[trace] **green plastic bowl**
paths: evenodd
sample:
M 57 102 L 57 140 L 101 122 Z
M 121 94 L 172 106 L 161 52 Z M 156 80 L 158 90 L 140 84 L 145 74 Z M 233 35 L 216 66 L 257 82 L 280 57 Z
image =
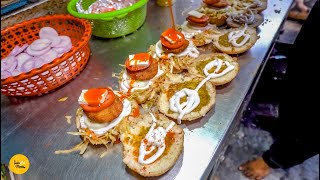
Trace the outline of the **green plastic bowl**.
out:
M 78 13 L 76 8 L 76 4 L 79 0 L 71 0 L 68 4 L 68 12 L 72 15 L 76 17 L 85 19 L 89 20 L 92 26 L 92 33 L 94 36 L 106 38 L 113 38 L 123 36 L 131 33 L 135 31 L 140 27 L 141 27 L 145 20 L 147 11 L 147 4 L 148 0 L 141 0 L 129 7 L 114 11 L 105 13 L 97 14 L 86 14 Z M 93 3 L 97 0 L 83 0 L 82 5 L 85 10 Z

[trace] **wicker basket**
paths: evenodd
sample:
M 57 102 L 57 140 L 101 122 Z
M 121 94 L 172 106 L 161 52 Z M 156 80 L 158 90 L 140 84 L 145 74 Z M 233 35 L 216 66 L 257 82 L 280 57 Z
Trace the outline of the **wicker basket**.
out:
M 89 20 L 92 25 L 92 34 L 95 36 L 105 38 L 111 38 L 120 37 L 131 33 L 135 31 L 142 26 L 146 18 L 147 10 L 147 4 L 148 0 L 140 0 L 136 3 L 131 6 L 119 10 L 98 14 L 86 14 L 78 13 L 76 9 L 76 4 L 79 0 L 71 0 L 68 5 L 68 12 L 76 17 L 85 19 Z M 82 6 L 86 9 L 96 0 L 83 0 Z
M 26 43 L 31 44 L 34 40 L 39 39 L 39 30 L 43 27 L 49 26 L 57 30 L 60 35 L 65 35 L 70 37 L 73 45 L 72 49 L 61 57 L 57 58 L 50 63 L 44 65 L 29 72 L 19 74 L 18 76 L 10 77 L 1 80 L 1 93 L 10 96 L 31 96 L 44 94 L 66 83 L 77 76 L 84 68 L 89 58 L 90 54 L 89 42 L 91 35 L 91 27 L 88 21 L 74 17 L 70 15 L 50 15 L 26 21 L 7 28 L 1 31 L 1 59 L 7 56 L 16 45 L 22 46 Z

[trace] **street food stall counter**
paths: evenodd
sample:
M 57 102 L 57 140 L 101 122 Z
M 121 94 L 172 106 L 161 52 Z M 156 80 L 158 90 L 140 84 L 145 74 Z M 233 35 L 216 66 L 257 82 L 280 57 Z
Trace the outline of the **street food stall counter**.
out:
M 94 87 L 111 86 L 114 90 L 118 88 L 118 80 L 113 77 L 113 73 L 119 73 L 123 67 L 118 65 L 123 63 L 129 54 L 145 52 L 151 44 L 155 44 L 159 39 L 161 32 L 170 27 L 171 23 L 169 8 L 157 6 L 155 0 L 149 0 L 147 8 L 147 15 L 145 23 L 135 32 L 123 37 L 111 39 L 105 39 L 92 36 L 90 42 L 91 56 L 85 68 L 75 79 L 47 94 L 34 97 L 12 97 L 1 95 L 1 162 L 8 164 L 11 157 L 16 154 L 23 154 L 29 158 L 31 168 L 20 177 L 24 179 L 140 179 L 141 177 L 129 169 L 122 161 L 122 145 L 118 144 L 108 149 L 108 154 L 100 159 L 100 155 L 106 148 L 89 146 L 84 154 L 80 155 L 76 152 L 68 154 L 56 155 L 55 151 L 61 149 L 68 149 L 82 141 L 80 137 L 67 134 L 67 132 L 76 132 L 75 113 L 79 106 L 78 98 L 82 90 Z M 259 38 L 254 46 L 247 52 L 237 57 L 240 65 L 240 72 L 232 82 L 217 89 L 216 102 L 214 106 L 206 115 L 198 120 L 181 124 L 185 134 L 184 141 L 184 148 L 179 158 L 173 167 L 167 173 L 155 179 L 207 179 L 211 171 L 216 168 L 221 154 L 235 128 L 238 124 L 243 111 L 246 107 L 266 63 L 292 2 L 285 0 L 269 0 L 267 9 L 262 13 L 265 21 L 257 28 Z M 189 1 L 177 0 L 173 5 L 173 13 L 177 24 L 184 23 L 187 12 L 200 6 L 201 1 Z M 71 116 L 71 122 L 67 120 L 65 116 Z

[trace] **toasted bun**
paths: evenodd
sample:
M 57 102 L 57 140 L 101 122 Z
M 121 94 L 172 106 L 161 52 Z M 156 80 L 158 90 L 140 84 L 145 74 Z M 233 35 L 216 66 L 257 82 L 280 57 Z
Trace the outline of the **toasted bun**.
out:
M 170 75 L 167 75 L 168 79 L 162 85 L 162 86 L 158 101 L 157 106 L 160 112 L 171 118 L 177 119 L 179 115 L 178 113 L 170 112 L 169 111 L 170 106 L 169 101 L 170 97 L 166 96 L 169 89 L 170 85 L 180 83 L 190 82 L 194 80 L 201 82 L 200 81 L 204 78 L 200 78 L 192 76 L 188 76 L 180 74 L 179 75 L 173 74 Z M 201 117 L 205 115 L 213 106 L 215 102 L 215 98 L 216 92 L 215 88 L 210 82 L 206 82 L 204 86 L 205 86 L 208 93 L 207 96 L 209 97 L 204 97 L 210 101 L 199 110 L 197 111 L 193 111 L 189 113 L 184 115 L 182 119 L 183 120 L 191 121 Z
M 216 3 L 215 3 L 209 5 L 216 8 L 224 8 L 230 5 L 229 1 L 225 0 L 220 0 Z
M 174 73 L 176 74 L 184 72 L 182 71 L 188 69 L 189 66 L 188 66 L 190 63 L 194 58 L 190 58 L 189 56 L 186 56 L 182 57 L 171 57 L 169 60 L 169 66 L 168 68 L 170 73 Z
M 250 27 L 256 28 L 257 27 L 263 22 L 264 18 L 259 14 L 254 14 L 254 19 L 252 23 L 247 25 Z M 239 23 L 232 20 L 231 16 L 229 16 L 226 22 L 227 22 L 228 26 L 233 28 L 237 28 L 243 26 L 244 24 Z
M 178 29 L 184 34 L 187 39 L 191 39 L 192 40 L 194 45 L 198 47 L 201 46 L 208 44 L 209 44 L 213 41 L 214 37 L 215 36 L 219 35 L 221 33 L 219 29 L 214 25 L 208 24 L 207 26 L 203 27 L 196 27 L 189 24 L 191 23 L 187 22 L 185 22 L 181 25 L 177 25 Z M 201 31 L 199 34 L 199 30 Z
M 233 7 L 237 10 L 245 10 L 249 8 L 252 10 L 256 11 L 257 13 L 261 13 L 263 11 L 267 8 L 267 0 L 259 0 L 261 4 L 261 6 L 254 6 L 254 0 L 249 0 L 251 1 L 243 1 L 245 2 L 238 1 L 234 2 Z M 245 3 L 247 4 L 244 4 Z M 247 5 L 248 4 L 250 5 Z M 251 6 L 253 7 L 250 7 Z
M 95 135 L 93 134 L 95 133 L 85 133 L 87 132 L 86 129 L 81 128 L 80 125 L 80 119 L 83 115 L 83 113 L 84 113 L 82 108 L 79 108 L 76 113 L 76 124 L 79 131 L 83 133 L 81 136 L 84 142 L 85 141 L 89 141 L 91 144 L 96 145 L 108 145 L 106 144 L 111 143 L 113 144 L 119 137 L 119 126 L 121 123 L 121 122 L 111 129 L 109 130 L 105 133 L 99 136 Z M 131 115 L 133 114 L 134 110 L 139 108 L 139 105 L 134 101 L 130 101 L 131 103 Z M 129 117 L 127 116 L 121 119 L 123 120 L 120 121 L 123 121 Z
M 122 142 L 123 146 L 123 162 L 131 169 L 141 175 L 145 177 L 160 176 L 166 172 L 174 165 L 182 151 L 183 147 L 184 139 L 184 133 L 182 128 L 178 125 L 174 125 L 169 132 L 174 134 L 172 136 L 168 136 L 165 138 L 172 138 L 173 141 L 171 145 L 165 144 L 167 145 L 166 149 L 162 155 L 158 159 L 152 163 L 147 165 L 143 165 L 138 162 L 138 154 L 141 141 L 145 136 L 151 126 L 153 122 L 150 114 L 146 114 L 140 116 L 136 118 L 130 117 L 121 123 L 121 134 L 120 138 Z M 171 122 L 168 118 L 161 114 L 154 114 L 157 119 L 157 125 L 166 128 Z
M 175 73 L 180 73 L 184 70 L 187 69 L 187 65 L 184 63 L 194 58 L 187 55 L 184 56 L 179 56 L 181 57 L 176 56 L 172 56 L 172 57 L 166 59 L 164 58 L 160 58 L 159 63 L 160 67 L 166 72 Z M 148 52 L 154 56 L 154 57 L 158 56 L 156 54 L 156 44 L 154 45 L 150 45 L 148 49 Z M 188 41 L 190 41 L 189 39 Z
M 89 143 L 95 145 L 103 145 L 108 149 L 108 145 L 112 145 L 118 141 L 120 136 L 120 128 L 123 121 L 129 117 L 127 116 L 123 117 L 118 124 L 115 125 L 115 126 L 104 133 L 100 135 L 98 135 L 93 132 L 87 128 L 81 128 L 81 124 L 80 120 L 84 113 L 82 108 L 78 108 L 76 114 L 76 126 L 79 131 L 80 132 L 69 132 L 68 134 L 76 135 L 80 135 L 81 139 L 82 137 L 82 142 L 76 145 L 72 148 L 67 150 L 59 150 L 55 151 L 55 154 L 65 154 L 70 153 L 76 151 L 80 151 L 80 154 L 83 154 L 86 150 Z M 129 115 L 133 116 L 136 115 L 136 111 L 139 107 L 139 106 L 136 102 L 131 100 L 130 102 L 131 104 L 131 114 Z M 100 155 L 101 158 L 106 155 L 108 152 L 108 150 Z
M 249 41 L 244 44 L 243 46 L 239 47 L 234 47 L 231 43 L 229 47 L 224 46 L 219 43 L 219 38 L 224 35 L 232 31 L 239 30 L 244 29 L 242 28 L 238 28 L 227 30 L 226 31 L 226 32 L 221 34 L 221 35 L 215 37 L 214 42 L 213 41 L 214 46 L 222 52 L 229 54 L 239 54 L 244 52 L 250 49 L 255 43 L 258 39 L 257 33 L 255 28 L 248 27 L 245 33 L 250 35 L 250 37 Z
M 118 139 L 119 135 L 119 128 L 120 127 L 116 126 L 104 134 L 100 136 L 96 136 L 91 134 L 92 133 L 85 133 L 86 131 L 80 127 L 80 121 L 79 121 L 84 112 L 82 108 L 79 108 L 76 115 L 76 122 L 79 132 L 83 132 L 83 134 L 81 136 L 84 142 L 89 141 L 91 144 L 96 145 L 106 145 L 109 143 L 113 143 Z
M 199 71 L 198 66 L 199 66 L 201 62 L 212 60 L 212 61 L 216 58 L 222 59 L 222 60 L 230 62 L 231 64 L 235 66 L 235 68 L 234 69 L 223 76 L 217 78 L 213 78 L 209 80 L 213 85 L 222 85 L 228 83 L 234 79 L 238 73 L 240 68 L 238 63 L 230 56 L 226 54 L 222 53 L 215 53 L 211 54 L 203 54 L 198 57 L 191 65 L 188 71 L 191 74 L 193 74 L 197 76 L 204 77 L 203 71 Z
M 165 72 L 175 73 L 180 73 L 187 69 L 190 61 L 195 58 L 193 58 L 187 55 L 186 56 L 176 57 L 178 56 L 173 56 L 167 59 L 161 59 L 159 60 L 159 64 L 161 67 Z M 154 56 L 156 56 L 155 51 L 155 45 L 151 45 L 148 50 L 148 51 L 150 54 L 154 54 Z
M 209 16 L 209 20 L 210 24 L 213 24 L 217 26 L 221 26 L 225 24 L 226 22 L 227 17 L 228 19 L 228 14 L 226 14 L 230 11 L 228 7 L 224 8 L 216 8 L 209 6 L 204 3 L 202 3 L 200 8 L 196 11 L 198 11 L 205 14 Z
M 219 17 L 211 16 L 210 17 L 210 23 L 215 25 L 217 26 L 221 26 L 225 24 L 228 17 L 227 15 L 223 15 Z
M 142 104 L 147 102 L 148 101 L 155 101 L 157 97 L 157 93 L 161 90 L 156 86 L 155 85 L 151 87 L 146 90 L 138 91 L 135 92 L 131 94 L 133 98 L 137 101 L 138 104 Z
M 157 96 L 157 94 L 160 90 L 159 85 L 163 80 L 164 75 L 166 70 L 164 70 L 165 69 L 161 67 L 161 69 L 165 71 L 164 72 L 164 73 L 157 77 L 154 77 L 150 86 L 146 89 L 140 90 L 136 90 L 133 92 L 131 92 L 131 96 L 138 104 L 142 104 L 148 101 L 155 101 L 155 99 Z M 121 88 L 121 84 L 123 77 L 124 70 L 120 74 L 119 81 L 119 85 Z
M 207 29 L 209 30 L 206 30 L 199 34 L 196 34 L 192 39 L 193 42 L 196 47 L 197 45 L 197 47 L 205 45 L 211 43 L 213 41 L 214 37 L 220 34 L 220 31 L 212 29 Z

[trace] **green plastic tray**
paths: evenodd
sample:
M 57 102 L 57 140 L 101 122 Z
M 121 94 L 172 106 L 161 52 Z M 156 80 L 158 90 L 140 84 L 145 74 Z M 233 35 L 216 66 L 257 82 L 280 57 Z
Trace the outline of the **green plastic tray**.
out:
M 131 33 L 135 31 L 140 27 L 141 27 L 145 20 L 147 11 L 147 4 L 148 0 L 141 0 L 129 7 L 114 11 L 105 13 L 97 14 L 86 14 L 78 13 L 76 9 L 76 4 L 79 0 L 71 0 L 68 4 L 68 12 L 72 15 L 76 17 L 86 19 L 90 21 L 92 26 L 92 33 L 94 36 L 106 38 L 113 38 L 123 36 Z M 85 10 L 96 0 L 83 0 L 82 6 Z

